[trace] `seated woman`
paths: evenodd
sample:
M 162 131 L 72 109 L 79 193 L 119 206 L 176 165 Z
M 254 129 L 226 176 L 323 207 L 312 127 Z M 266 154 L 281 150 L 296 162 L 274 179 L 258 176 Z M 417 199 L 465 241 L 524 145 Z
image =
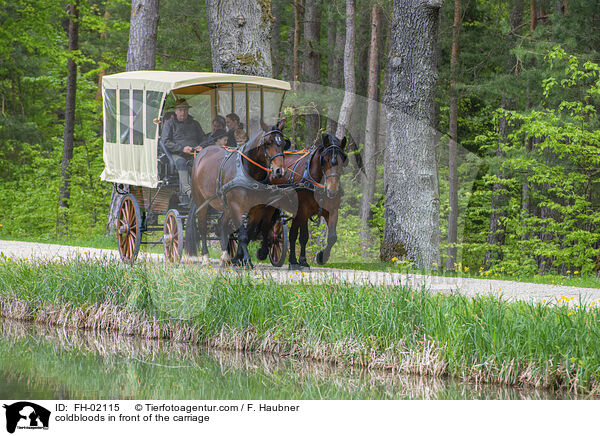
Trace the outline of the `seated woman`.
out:
M 237 146 L 236 140 L 234 134 L 237 129 L 243 129 L 243 125 L 240 121 L 240 119 L 238 115 L 234 113 L 231 113 L 226 116 L 226 124 L 229 138 L 227 145 L 230 146 Z
M 216 132 L 218 130 L 225 130 L 226 126 L 226 120 L 221 115 L 217 115 L 212 121 L 211 128 L 212 133 Z

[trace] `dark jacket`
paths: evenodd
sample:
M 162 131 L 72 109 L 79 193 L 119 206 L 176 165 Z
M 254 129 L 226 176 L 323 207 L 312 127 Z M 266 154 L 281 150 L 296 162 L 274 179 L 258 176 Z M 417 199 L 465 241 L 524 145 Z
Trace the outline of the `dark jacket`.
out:
M 237 145 L 237 143 L 235 139 L 235 129 L 233 129 L 227 132 L 228 138 L 227 146 L 230 147 L 236 147 Z
M 195 147 L 201 144 L 205 140 L 206 136 L 199 123 L 190 116 L 188 116 L 185 121 L 181 122 L 175 117 L 167 121 L 165 124 L 162 135 L 163 143 L 170 152 L 179 154 L 183 153 L 183 147 L 188 146 Z

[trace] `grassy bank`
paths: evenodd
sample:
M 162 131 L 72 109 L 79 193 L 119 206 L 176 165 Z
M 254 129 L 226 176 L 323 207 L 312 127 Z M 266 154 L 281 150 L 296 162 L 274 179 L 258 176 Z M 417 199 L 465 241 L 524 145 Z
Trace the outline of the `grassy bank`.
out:
M 576 310 L 568 307 L 509 303 L 490 297 L 472 299 L 458 296 L 431 295 L 426 292 L 386 286 L 375 288 L 338 283 L 313 285 L 308 283 L 282 286 L 268 279 L 254 279 L 242 274 L 224 274 L 187 265 L 177 267 L 140 264 L 130 267 L 104 262 L 51 263 L 34 264 L 3 260 L 0 269 L 0 316 L 32 320 L 40 323 L 108 330 L 119 330 L 148 337 L 160 337 L 206 344 L 216 347 L 270 352 L 339 363 L 388 369 L 393 371 L 435 375 L 445 374 L 479 381 L 553 388 L 596 394 L 600 387 L 599 311 L 593 306 Z

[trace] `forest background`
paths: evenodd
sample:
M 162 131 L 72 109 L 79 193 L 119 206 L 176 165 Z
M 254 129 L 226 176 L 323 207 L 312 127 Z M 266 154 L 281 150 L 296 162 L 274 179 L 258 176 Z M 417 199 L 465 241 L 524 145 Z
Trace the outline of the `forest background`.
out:
M 600 201 L 597 178 L 600 168 L 600 143 L 597 113 L 599 98 L 600 1 L 592 0 L 456 0 L 442 3 L 439 33 L 439 74 L 436 91 L 436 128 L 439 133 L 438 164 L 441 258 L 434 268 L 492 274 L 526 275 L 539 273 L 590 274 L 596 269 L 600 240 Z M 69 3 L 53 0 L 0 0 L 0 237 L 53 241 L 65 239 L 96 242 L 105 238 L 112 185 L 99 181 L 102 168 L 102 101 L 99 85 L 102 75 L 126 70 L 131 2 L 123 0 L 78 0 L 78 46 L 69 48 Z M 345 3 L 338 1 L 281 1 L 263 2 L 271 11 L 273 77 L 293 80 L 293 52 L 298 52 L 300 81 L 335 88 L 344 88 L 343 60 L 346 31 Z M 401 255 L 380 251 L 385 225 L 383 186 L 385 136 L 354 135 L 350 168 L 344 179 L 345 195 L 338 242 L 333 251 L 333 260 L 357 261 L 381 259 L 402 262 Z M 159 15 L 156 70 L 208 71 L 212 69 L 210 37 L 205 3 L 191 0 L 161 0 Z M 394 5 L 386 1 L 356 1 L 355 77 L 358 98 L 351 122 L 364 125 L 367 110 L 369 50 L 374 13 L 379 17 L 376 100 L 384 101 Z M 70 198 L 61 204 L 62 170 L 69 58 L 78 65 L 73 155 L 69 165 Z M 360 205 L 364 193 L 360 182 L 367 150 L 375 155 L 379 174 L 367 216 L 361 218 Z M 300 148 L 315 135 L 314 118 L 300 116 L 291 135 Z M 321 116 L 316 127 L 334 134 L 335 122 Z M 458 144 L 455 183 L 452 179 L 452 137 Z M 385 114 L 380 112 L 378 126 L 385 132 Z M 457 201 L 454 225 L 450 216 L 452 201 Z M 313 244 L 319 244 L 319 228 L 313 228 Z M 361 219 L 367 220 L 370 231 L 361 233 Z M 319 69 L 310 68 L 308 60 L 316 58 Z

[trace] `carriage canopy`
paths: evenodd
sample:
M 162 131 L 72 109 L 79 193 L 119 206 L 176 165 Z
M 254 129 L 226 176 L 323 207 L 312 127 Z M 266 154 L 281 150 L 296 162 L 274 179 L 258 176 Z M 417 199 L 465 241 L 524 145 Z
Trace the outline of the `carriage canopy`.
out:
M 285 92 L 291 89 L 288 82 L 261 77 L 203 72 L 134 71 L 104 76 L 102 81 L 103 93 L 104 144 L 103 153 L 105 168 L 101 176 L 104 181 L 154 188 L 158 185 L 158 161 L 159 119 L 172 109 L 176 98 L 184 98 L 191 104 L 190 113 L 201 124 L 205 132 L 210 133 L 212 119 L 217 115 L 225 116 L 230 113 L 236 113 L 250 137 L 260 129 L 260 119 L 271 125 L 279 118 Z

